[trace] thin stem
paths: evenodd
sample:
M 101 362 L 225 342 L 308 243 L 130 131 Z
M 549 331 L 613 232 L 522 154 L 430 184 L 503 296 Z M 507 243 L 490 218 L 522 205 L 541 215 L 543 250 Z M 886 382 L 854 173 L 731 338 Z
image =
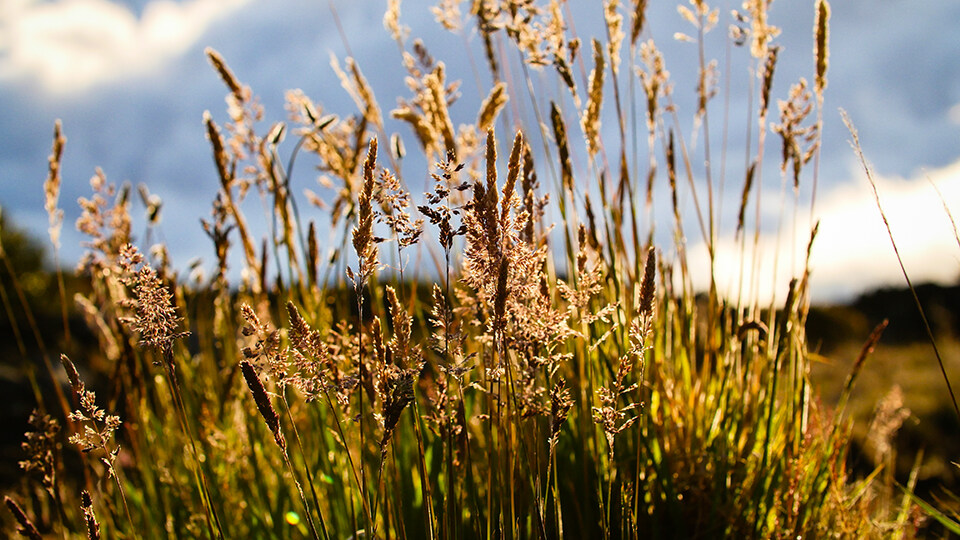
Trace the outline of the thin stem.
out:
M 301 485 L 297 477 L 294 469 L 286 450 L 282 449 L 283 458 L 289 472 L 297 488 L 312 535 L 314 539 L 319 540 L 319 536 L 307 501 Z M 324 537 L 328 539 L 325 529 L 324 530 Z
M 219 538 L 224 538 L 223 530 L 218 516 L 213 506 L 209 490 L 197 449 L 196 440 L 189 427 L 187 414 L 180 389 L 178 379 L 176 375 L 172 347 L 168 345 L 161 349 L 162 356 L 169 387 L 178 413 L 178 419 L 183 433 L 189 440 L 195 467 L 194 474 L 201 490 L 201 496 L 207 511 L 206 517 L 208 526 L 213 537 L 214 528 Z
M 364 456 L 366 448 L 365 444 L 364 415 L 365 415 L 363 393 L 365 388 L 364 383 L 363 346 L 362 338 L 363 332 L 363 291 L 365 280 L 363 276 L 364 269 L 360 268 L 361 276 L 357 284 L 356 291 L 358 314 L 358 372 L 359 384 L 357 392 L 359 403 L 359 446 L 360 486 L 361 496 L 365 508 L 369 508 L 368 497 L 368 491 L 365 473 Z M 374 527 L 373 516 L 368 511 L 368 527 Z
M 354 481 L 359 489 L 360 481 L 356 466 L 349 448 L 342 424 L 334 406 L 333 400 L 330 398 L 329 389 L 325 387 L 324 392 L 325 399 L 333 414 L 336 427 L 345 451 L 347 455 L 347 458 Z M 367 521 L 372 521 L 372 514 L 366 499 L 363 499 L 363 507 Z
M 857 132 L 846 112 L 841 109 L 841 114 L 844 122 L 851 134 L 853 140 L 852 145 L 870 184 L 874 197 L 903 276 L 907 284 L 924 326 L 925 331 L 931 344 L 958 419 L 960 419 L 960 409 L 932 330 L 911 280 L 905 268 L 887 218 L 880 201 L 876 183 L 871 169 L 867 163 L 861 148 Z
M 284 389 L 281 393 L 281 397 L 291 425 L 293 430 L 295 440 L 299 451 L 303 459 L 303 466 L 305 474 L 307 478 L 313 500 L 316 507 L 322 533 L 325 540 L 329 540 L 329 536 L 326 527 L 321 506 L 316 491 L 312 475 L 308 466 L 306 453 L 304 451 L 302 443 L 296 423 L 294 420 Z M 310 520 L 311 528 L 313 528 L 312 518 L 307 514 Z M 304 502 L 305 509 L 307 506 L 305 500 Z M 301 489 L 301 497 L 304 496 Z M 298 489 L 300 488 L 298 482 Z

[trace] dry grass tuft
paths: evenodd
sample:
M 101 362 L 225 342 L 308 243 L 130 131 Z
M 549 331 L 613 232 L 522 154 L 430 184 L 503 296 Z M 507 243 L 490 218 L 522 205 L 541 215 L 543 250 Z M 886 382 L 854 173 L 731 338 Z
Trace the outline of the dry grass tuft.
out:
M 389 1 L 383 24 L 396 46 L 407 92 L 385 118 L 370 82 L 353 59 L 333 59 L 334 72 L 354 104 L 334 112 L 299 89 L 285 93 L 284 120 L 269 119 L 259 99 L 211 48 L 205 54 L 227 90 L 225 111 L 202 115 L 211 154 L 211 212 L 200 223 L 211 244 L 210 276 L 199 262 L 185 278 L 162 245 L 140 252 L 130 213 L 142 202 L 150 235 L 161 230 L 161 200 L 145 186 L 113 185 L 98 169 L 76 225 L 87 239 L 76 303 L 94 338 L 65 341 L 61 360 L 76 405 L 64 398 L 62 419 L 39 403 L 25 438 L 24 482 L 6 503 L 22 536 L 152 537 L 479 538 L 868 537 L 916 533 L 912 498 L 892 503 L 894 475 L 861 476 L 847 466 L 854 434 L 845 407 L 884 328 L 879 325 L 855 359 L 836 409 L 823 405 L 809 374 L 814 356 L 805 330 L 810 296 L 808 267 L 792 278 L 786 301 L 760 307 L 762 259 L 748 257 L 747 228 L 761 234 L 764 140 L 770 132 L 782 138 L 781 180 L 815 190 L 828 57 L 829 3 L 815 2 L 813 72 L 789 88 L 774 84 L 779 30 L 768 21 L 769 0 L 749 0 L 734 18 L 729 51 L 750 61 L 751 110 L 746 113 L 750 131 L 736 230 L 745 286 L 734 299 L 722 296 L 714 275 L 722 206 L 727 144 L 710 146 L 730 126 L 710 126 L 711 113 L 731 86 L 704 38 L 720 21 L 718 10 L 699 0 L 679 8 L 695 44 L 697 73 L 692 101 L 674 91 L 666 56 L 647 30 L 646 1 L 596 3 L 602 36 L 578 35 L 567 2 L 442 1 L 432 10 L 441 27 L 465 39 L 467 53 L 483 54 L 489 75 L 478 79 L 479 110 L 460 103 L 459 64 L 446 64 L 402 23 L 399 0 Z M 892 438 L 906 418 L 905 406 L 891 394 L 870 432 L 878 463 L 894 464 Z M 44 190 L 54 245 L 59 239 L 62 128 L 57 122 Z M 688 260 L 685 228 L 696 217 L 712 262 L 700 268 Z M 317 184 L 308 189 L 293 172 L 315 170 Z M 704 276 L 712 285 L 703 295 L 693 287 Z M 245 219 L 257 202 L 266 219 Z M 614 118 L 616 128 L 602 136 L 603 121 Z M 498 141 L 511 141 L 507 156 L 499 155 Z M 777 124 L 766 121 L 777 102 Z

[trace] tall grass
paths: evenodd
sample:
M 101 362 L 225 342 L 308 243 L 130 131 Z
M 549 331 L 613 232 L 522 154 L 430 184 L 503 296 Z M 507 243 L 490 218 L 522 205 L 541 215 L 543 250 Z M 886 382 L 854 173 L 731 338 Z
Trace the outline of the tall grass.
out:
M 684 133 L 663 56 L 645 27 L 645 3 L 602 2 L 605 36 L 588 40 L 575 36 L 566 3 L 477 2 L 465 20 L 454 2 L 441 2 L 436 17 L 456 32 L 468 20 L 481 39 L 491 84 L 474 122 L 455 127 L 457 86 L 420 41 L 408 42 L 396 2 L 390 2 L 384 24 L 399 46 L 411 93 L 389 115 L 409 125 L 427 170 L 404 177 L 402 136 L 388 131 L 373 90 L 352 58 L 335 71 L 358 106 L 353 114 L 333 115 L 297 89 L 286 94 L 289 120 L 262 129 L 263 107 L 215 50 L 206 53 L 228 90 L 226 123 L 203 115 L 217 177 L 211 215 L 202 221 L 218 263 L 212 277 L 180 275 L 161 245 L 148 258 L 132 247 L 130 190 L 96 172 L 77 227 L 91 238 L 79 270 L 91 287 L 75 298 L 99 344 L 67 374 L 80 404 L 67 429 L 80 446 L 36 445 L 33 470 L 55 471 L 59 482 L 29 483 L 8 503 L 25 535 L 132 537 L 573 538 L 869 536 L 910 530 L 912 513 L 893 510 L 876 476 L 857 480 L 846 467 L 850 430 L 842 410 L 821 406 L 810 383 L 805 324 L 810 296 L 807 267 L 789 282 L 786 299 L 763 306 L 758 276 L 729 299 L 719 292 L 714 272 L 723 182 L 710 127 L 720 68 L 707 58 L 706 35 L 722 23 L 719 11 L 700 1 L 679 7 L 699 48 L 695 133 Z M 735 18 L 729 46 L 752 59 L 755 95 L 737 228 L 745 276 L 756 275 L 760 220 L 766 133 L 781 136 L 783 185 L 816 179 L 827 65 L 829 3 L 818 0 L 810 11 L 815 33 L 813 91 L 800 79 L 772 112 L 778 31 L 767 18 L 768 1 L 747 2 Z M 694 291 L 681 198 L 692 198 L 697 227 L 710 256 L 707 294 Z M 319 168 L 324 190 L 297 195 L 292 176 L 295 158 Z M 669 191 L 672 243 L 657 245 L 654 190 Z M 257 232 L 245 215 L 255 192 L 263 202 L 270 230 Z M 869 340 L 844 390 L 846 398 L 882 327 Z M 106 401 L 87 396 L 81 372 L 100 381 Z M 604 129 L 602 110 L 616 109 L 617 129 Z M 412 193 L 412 178 L 429 177 L 428 193 Z M 50 176 L 59 171 L 58 123 Z M 286 161 L 279 156 L 287 137 L 295 139 Z M 43 410 L 58 402 L 40 395 Z

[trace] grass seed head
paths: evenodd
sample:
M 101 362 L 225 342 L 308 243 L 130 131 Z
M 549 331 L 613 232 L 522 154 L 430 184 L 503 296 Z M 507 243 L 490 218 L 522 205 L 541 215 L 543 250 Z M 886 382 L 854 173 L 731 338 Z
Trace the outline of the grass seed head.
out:
M 49 219 L 49 235 L 55 248 L 60 248 L 60 235 L 63 219 L 63 210 L 57 208 L 61 181 L 61 159 L 66 139 L 62 134 L 62 127 L 61 122 L 58 118 L 55 123 L 52 149 L 48 161 L 48 176 L 44 184 L 45 206 Z
M 68 379 L 75 394 L 79 397 L 84 393 L 84 385 L 74 364 L 65 354 L 61 354 L 60 359 L 68 377 Z
M 14 517 L 19 527 L 16 531 L 22 536 L 34 540 L 42 540 L 42 537 L 36 527 L 23 510 L 13 499 L 8 496 L 4 496 L 4 502 Z
M 173 295 L 150 265 L 143 263 L 143 256 L 134 246 L 127 244 L 121 251 L 120 265 L 123 272 L 123 281 L 133 289 L 134 298 L 127 302 L 128 307 L 133 307 L 134 316 L 124 318 L 123 322 L 127 323 L 131 329 L 140 334 L 141 344 L 159 349 L 163 352 L 169 351 L 175 340 L 186 336 L 188 334 L 177 332 L 181 319 L 173 304 Z
M 61 447 L 57 437 L 60 431 L 60 423 L 49 415 L 41 415 L 38 410 L 34 409 L 29 418 L 28 422 L 32 429 L 25 433 L 25 441 L 21 444 L 21 448 L 28 459 L 18 462 L 19 467 L 28 473 L 35 473 L 41 477 L 41 483 L 48 493 L 53 494 L 56 485 L 57 461 Z
M 607 29 L 608 45 L 608 53 L 610 60 L 611 69 L 614 74 L 618 73 L 620 61 L 620 49 L 625 36 L 623 29 L 623 16 L 619 13 L 618 8 L 620 3 L 619 0 L 607 0 L 604 4 L 604 18 Z
M 655 282 L 656 276 L 656 249 L 651 245 L 648 251 L 641 283 L 638 307 L 639 315 L 649 317 L 653 312 L 656 286 Z
M 502 257 L 500 263 L 497 275 L 497 283 L 494 304 L 494 316 L 495 314 L 494 327 L 495 331 L 503 331 L 506 325 L 505 316 L 508 293 L 508 289 L 507 285 L 508 281 L 509 261 L 508 257 Z
M 604 51 L 599 41 L 595 39 L 592 41 L 594 53 L 594 68 L 590 74 L 588 99 L 581 123 L 590 155 L 595 156 L 599 151 L 601 146 L 600 137 L 601 120 L 600 115 L 603 98 L 604 74 L 606 65 Z
M 816 65 L 815 90 L 818 97 L 822 99 L 823 92 L 827 85 L 827 73 L 829 62 L 829 30 L 830 6 L 828 0 L 818 0 L 816 8 L 817 14 L 815 26 L 814 53 Z
M 770 101 L 770 95 L 773 83 L 773 78 L 780 48 L 776 46 L 767 48 L 764 65 L 760 74 L 762 85 L 760 96 L 760 103 L 759 105 L 761 126 L 765 129 L 763 123 L 765 120 Z
M 375 269 L 378 250 L 373 234 L 374 213 L 372 207 L 373 194 L 375 183 L 375 174 L 377 151 L 377 138 L 370 140 L 366 159 L 363 166 L 363 186 L 358 198 L 358 223 L 353 232 L 352 242 L 360 262 L 360 274 L 358 278 L 358 284 L 363 284 Z
M 83 512 L 87 530 L 87 534 L 88 540 L 99 540 L 100 536 L 100 525 L 94 512 L 92 500 L 90 494 L 86 489 L 81 492 L 81 508 Z
M 635 0 L 635 4 L 631 24 L 630 42 L 631 46 L 635 45 L 644 27 L 645 22 L 646 0 Z
M 220 53 L 208 46 L 204 51 L 208 59 L 223 81 L 230 91 L 238 101 L 243 101 L 243 91 L 241 85 L 227 65 Z
M 248 387 L 252 394 L 258 409 L 265 421 L 268 427 L 273 434 L 276 442 L 281 449 L 286 452 L 286 443 L 280 427 L 280 418 L 273 406 L 265 388 L 254 367 L 250 362 L 244 360 L 240 362 L 241 370 Z
M 551 450 L 556 446 L 562 426 L 566 420 L 573 403 L 569 389 L 565 388 L 566 381 L 561 377 L 551 391 L 550 396 L 551 405 L 550 418 L 550 433 L 549 442 Z
M 482 102 L 478 116 L 477 125 L 478 131 L 485 132 L 492 128 L 498 115 L 509 99 L 509 95 L 506 91 L 506 84 L 502 81 L 497 83 L 487 96 Z

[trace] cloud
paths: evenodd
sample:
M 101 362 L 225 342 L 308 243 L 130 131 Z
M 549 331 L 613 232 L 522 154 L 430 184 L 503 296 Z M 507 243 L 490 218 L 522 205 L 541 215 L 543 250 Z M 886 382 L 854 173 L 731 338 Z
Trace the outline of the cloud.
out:
M 956 125 L 960 125 L 960 103 L 957 103 L 950 108 L 948 113 L 948 117 L 952 123 Z
M 208 44 L 222 53 L 239 79 L 259 93 L 267 110 L 266 123 L 284 119 L 283 90 L 300 87 L 329 112 L 348 114 L 355 109 L 328 67 L 328 55 L 347 56 L 326 1 L 288 0 L 267 3 L 244 0 L 0 0 L 0 109 L 6 112 L 0 131 L 9 143 L 0 150 L 0 200 L 12 217 L 45 239 L 42 187 L 54 118 L 62 118 L 68 139 L 64 160 L 64 191 L 60 199 L 69 224 L 76 218 L 76 196 L 88 195 L 87 180 L 99 164 L 113 182 L 147 183 L 165 202 L 163 228 L 179 265 L 200 254 L 211 264 L 209 242 L 200 231 L 197 218 L 207 216 L 218 185 L 200 119 L 208 108 L 219 122 L 225 122 L 223 86 L 201 53 Z M 924 164 L 949 202 L 960 200 L 953 163 L 960 155 L 956 134 L 960 120 L 960 70 L 951 62 L 960 34 L 947 31 L 960 5 L 952 0 L 931 0 L 905 16 L 895 3 L 851 0 L 834 4 L 831 63 L 817 212 L 823 219 L 813 255 L 813 292 L 819 299 L 842 299 L 873 286 L 902 280 L 868 186 L 850 162 L 852 154 L 836 108 L 843 105 L 858 124 L 866 151 L 882 174 L 879 190 L 912 276 L 954 280 L 960 254 L 940 202 L 922 174 L 910 174 Z M 382 12 L 349 0 L 334 0 L 348 43 L 386 112 L 397 96 L 409 96 L 396 48 L 380 25 Z M 463 39 L 438 30 L 426 4 L 404 3 L 403 20 L 447 66 L 449 78 L 463 80 L 463 96 L 453 108 L 455 123 L 471 121 L 490 80 L 483 68 L 481 44 L 474 34 Z M 755 128 L 755 120 L 741 113 L 751 104 L 746 85 L 756 80 L 747 70 L 744 50 L 732 54 L 729 126 L 724 126 L 725 104 L 721 93 L 710 110 L 715 142 L 724 130 L 730 132 L 722 226 L 729 227 L 739 200 L 745 137 L 736 135 Z M 774 23 L 784 25 L 774 95 L 781 99 L 800 75 L 811 80 L 812 3 L 773 3 Z M 671 41 L 666 30 L 684 29 L 673 5 L 650 4 L 649 29 L 663 49 L 673 75 L 684 136 L 690 136 L 690 105 L 695 103 L 696 47 Z M 795 239 L 791 229 L 761 236 L 761 289 L 771 290 L 773 253 L 780 253 L 777 282 L 782 300 L 793 260 L 802 262 L 810 224 L 799 220 Z M 741 251 L 732 238 L 721 236 L 717 271 L 724 289 L 736 291 Z M 570 4 L 579 36 L 603 35 L 602 14 L 591 2 Z M 764 231 L 775 226 L 779 175 L 764 171 L 764 187 Z M 705 255 L 695 221 L 684 225 L 690 240 L 691 267 L 703 280 Z M 296 192 L 315 183 L 311 160 L 300 157 L 294 176 Z M 78 236 L 65 229 L 63 260 L 72 261 L 82 252 Z M 604 127 L 617 139 L 614 102 L 605 99 Z M 726 71 L 722 28 L 716 29 L 713 53 Z M 407 178 L 418 178 L 427 166 L 414 162 L 412 153 L 405 163 Z M 779 160 L 779 137 L 768 138 L 768 164 Z M 658 231 L 669 231 L 669 211 L 657 210 Z M 413 147 L 407 125 L 387 123 Z M 526 108 L 529 99 L 522 91 L 510 107 Z M 480 73 L 476 82 L 467 55 L 477 62 Z M 801 200 L 806 200 L 810 186 L 801 184 Z M 550 94 L 535 97 L 546 107 Z M 545 165 L 550 157 L 538 157 L 538 168 Z M 683 187 L 680 203 L 690 201 Z M 918 227 L 900 232 L 903 223 Z M 713 160 L 720 162 L 716 143 Z
M 850 175 L 857 179 L 836 186 L 821 197 L 816 210 L 820 225 L 811 253 L 811 289 L 814 300 L 842 300 L 866 290 L 882 286 L 903 286 L 903 277 L 870 186 L 861 171 Z M 877 177 L 876 182 L 880 200 L 905 267 L 914 283 L 929 281 L 952 284 L 960 275 L 960 249 L 950 217 L 944 207 L 945 202 L 956 220 L 960 213 L 954 204 L 960 199 L 960 159 L 947 166 L 909 177 Z M 784 226 L 779 235 L 775 232 L 760 234 L 757 272 L 750 272 L 753 252 L 748 245 L 744 252 L 731 234 L 721 237 L 718 243 L 716 269 L 718 287 L 727 297 L 735 298 L 741 285 L 745 298 L 751 291 L 767 303 L 776 290 L 777 299 L 784 299 L 789 280 L 801 274 L 811 227 L 808 208 L 800 207 L 795 234 L 791 229 L 791 210 L 784 212 Z M 703 244 L 690 248 L 691 268 L 708 268 L 707 250 Z M 697 288 L 707 288 L 708 273 L 693 276 Z M 750 285 L 755 275 L 759 286 L 754 290 Z M 747 271 L 740 270 L 742 252 Z M 748 234 L 748 244 L 752 243 L 752 234 Z
M 147 4 L 139 18 L 127 8 L 107 0 L 62 0 L 48 3 L 31 0 L 14 0 L 0 11 L 0 79 L 34 79 L 45 90 L 54 94 L 69 94 L 83 91 L 100 84 L 151 72 L 189 49 L 211 24 L 244 5 L 249 0 L 195 0 L 179 3 L 169 0 L 154 1 Z

